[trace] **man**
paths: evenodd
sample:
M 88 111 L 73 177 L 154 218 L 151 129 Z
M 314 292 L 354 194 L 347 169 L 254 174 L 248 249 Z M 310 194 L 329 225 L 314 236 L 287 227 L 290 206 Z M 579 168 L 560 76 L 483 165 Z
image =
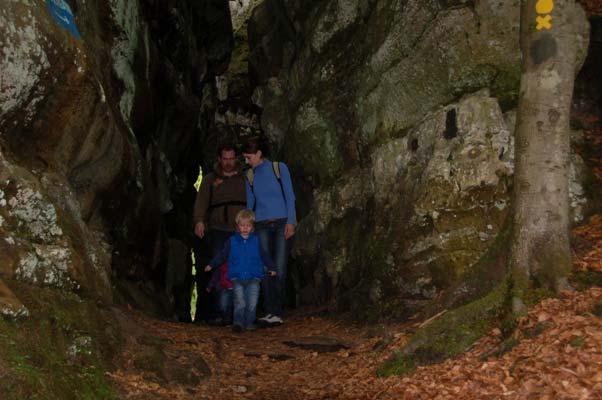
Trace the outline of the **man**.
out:
M 218 147 L 218 161 L 213 172 L 203 177 L 196 199 L 194 209 L 194 227 L 195 235 L 200 239 L 205 238 L 210 248 L 211 253 L 209 258 L 213 258 L 221 251 L 229 237 L 235 232 L 235 218 L 238 212 L 246 207 L 246 200 L 245 185 L 241 169 L 236 156 L 236 148 L 231 144 L 224 144 Z M 217 294 L 208 294 L 205 290 L 210 279 L 210 274 L 197 267 L 197 308 L 195 321 L 204 321 L 209 322 L 217 317 L 215 300 Z M 207 258 L 206 254 L 202 255 L 198 250 L 195 255 L 196 266 L 204 265 L 202 261 Z

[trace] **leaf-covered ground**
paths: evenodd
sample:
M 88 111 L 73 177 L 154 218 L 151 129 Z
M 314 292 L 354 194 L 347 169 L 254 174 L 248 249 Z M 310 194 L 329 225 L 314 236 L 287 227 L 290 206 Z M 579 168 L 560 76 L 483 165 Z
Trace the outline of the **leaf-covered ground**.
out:
M 242 333 L 232 333 L 230 328 L 199 326 L 154 320 L 132 310 L 125 313 L 143 328 L 145 340 L 131 340 L 124 353 L 118 356 L 122 367 L 110 374 L 125 399 L 460 399 L 602 399 L 602 287 L 585 288 L 583 280 L 574 282 L 583 290 L 547 299 L 533 307 L 510 338 L 503 338 L 497 327 L 476 343 L 461 357 L 438 364 L 420 367 L 411 375 L 378 378 L 375 371 L 393 352 L 404 344 L 409 333 L 421 323 L 360 327 L 318 313 L 298 312 L 289 317 L 282 327 Z M 573 232 L 576 239 L 575 269 L 582 276 L 598 280 L 602 269 L 602 215 L 596 215 L 587 223 Z M 171 379 L 178 367 L 189 374 L 183 379 Z M 148 355 L 153 343 L 157 344 L 155 357 Z M 187 363 L 180 363 L 184 354 Z M 194 366 L 194 359 L 201 365 Z

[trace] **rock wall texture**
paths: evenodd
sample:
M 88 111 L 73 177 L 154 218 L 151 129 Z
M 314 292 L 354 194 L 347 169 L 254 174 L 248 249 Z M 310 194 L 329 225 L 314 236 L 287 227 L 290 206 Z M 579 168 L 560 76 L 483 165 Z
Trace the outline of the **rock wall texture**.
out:
M 336 299 L 337 305 L 388 314 L 412 312 L 463 277 L 494 242 L 507 216 L 512 177 L 512 128 L 519 74 L 518 30 L 518 2 L 455 0 L 322 0 L 309 3 L 298 0 L 231 1 L 139 0 L 6 0 L 0 7 L 0 270 L 3 314 L 14 315 L 28 312 L 11 282 L 75 291 L 110 302 L 113 297 L 165 313 L 173 302 L 173 290 L 181 280 L 175 271 L 189 271 L 190 209 L 199 163 L 209 168 L 217 141 L 251 135 L 263 130 L 295 173 L 301 218 L 294 256 L 298 267 L 292 270 L 299 302 L 312 303 Z M 575 222 L 587 212 L 582 159 L 573 155 L 572 199 Z M 253 13 L 247 29 L 245 18 Z
M 165 279 L 171 242 L 190 244 L 190 205 L 194 198 L 193 184 L 198 175 L 199 155 L 205 133 L 200 122 L 202 93 L 212 93 L 216 74 L 226 70 L 233 42 L 228 2 L 218 0 L 196 1 L 111 0 L 107 1 L 7 0 L 0 7 L 0 212 L 0 279 L 65 289 L 111 301 L 115 293 L 112 280 L 128 287 L 124 292 L 145 291 L 155 299 L 158 309 L 169 310 L 171 294 L 166 289 Z
M 298 269 L 293 272 L 298 303 L 335 300 L 338 305 L 364 315 L 400 316 L 414 313 L 444 290 L 461 281 L 484 253 L 494 244 L 508 214 L 513 168 L 513 143 L 514 113 L 520 76 L 519 29 L 519 2 L 411 0 L 325 1 L 268 0 L 254 10 L 248 31 L 250 43 L 250 77 L 255 86 L 253 100 L 262 108 L 261 127 L 296 175 L 302 216 L 293 252 Z M 583 162 L 574 154 L 572 189 L 575 222 L 580 220 L 587 206 L 581 183 Z M 583 59 L 587 48 L 587 23 L 584 19 L 580 52 Z
M 0 310 L 0 367 L 3 376 L 0 391 L 5 399 L 40 398 L 117 398 L 105 381 L 104 370 L 111 367 L 129 324 L 120 322 L 111 306 L 114 301 L 128 302 L 164 316 L 172 315 L 177 283 L 189 278 L 190 271 L 191 211 L 202 148 L 207 136 L 202 115 L 201 100 L 215 95 L 215 76 L 227 68 L 233 41 L 228 1 L 216 0 L 3 0 L 0 4 Z

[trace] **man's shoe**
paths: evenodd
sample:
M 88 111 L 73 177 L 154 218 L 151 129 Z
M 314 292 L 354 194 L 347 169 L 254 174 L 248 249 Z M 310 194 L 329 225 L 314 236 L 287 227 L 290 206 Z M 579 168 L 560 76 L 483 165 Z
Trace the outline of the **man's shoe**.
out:
M 239 333 L 243 331 L 243 327 L 239 325 L 233 325 L 232 327 L 232 331 L 236 333 Z
M 248 331 L 253 331 L 258 329 L 258 326 L 254 324 L 252 324 L 246 327 L 247 332 Z

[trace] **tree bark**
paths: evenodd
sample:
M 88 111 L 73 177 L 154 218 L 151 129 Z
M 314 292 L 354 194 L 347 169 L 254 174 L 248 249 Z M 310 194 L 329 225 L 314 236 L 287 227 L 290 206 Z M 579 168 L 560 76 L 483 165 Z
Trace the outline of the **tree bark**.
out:
M 570 149 L 569 120 L 574 80 L 577 70 L 577 53 L 583 39 L 583 29 L 588 23 L 583 11 L 573 0 L 523 0 L 521 12 L 521 31 L 522 71 L 515 139 L 515 155 L 513 234 L 510 263 L 513 287 L 513 308 L 517 311 L 523 307 L 522 297 L 534 279 L 541 286 L 559 290 L 566 282 L 566 278 L 571 266 L 571 253 L 569 239 L 569 161 Z

